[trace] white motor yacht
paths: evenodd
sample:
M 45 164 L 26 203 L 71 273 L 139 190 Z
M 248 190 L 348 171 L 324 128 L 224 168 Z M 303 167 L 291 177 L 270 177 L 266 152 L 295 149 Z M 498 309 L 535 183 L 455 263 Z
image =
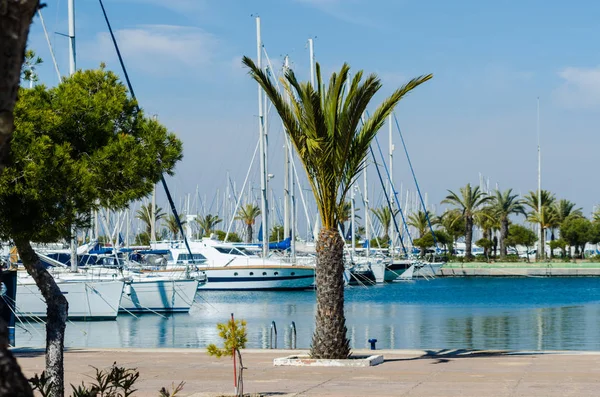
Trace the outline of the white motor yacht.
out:
M 314 284 L 315 267 L 308 265 L 300 265 L 272 259 L 259 257 L 246 249 L 208 238 L 197 241 L 188 241 L 193 255 L 193 263 L 200 272 L 205 274 L 207 279 L 206 283 L 200 284 L 199 288 L 205 290 L 298 290 L 312 288 Z M 169 250 L 169 256 L 166 269 L 193 264 L 184 243 L 180 241 L 172 241 L 170 242 L 159 242 L 151 246 L 156 250 Z

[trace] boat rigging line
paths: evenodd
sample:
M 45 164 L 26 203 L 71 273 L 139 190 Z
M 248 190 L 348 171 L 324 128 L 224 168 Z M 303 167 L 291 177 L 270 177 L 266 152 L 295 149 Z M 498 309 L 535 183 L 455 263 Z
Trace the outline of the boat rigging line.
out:
M 118 45 L 109 20 L 102 0 L 99 0 L 99 2 L 114 46 L 131 95 L 133 99 L 137 100 L 126 68 Z M 185 245 L 189 254 L 192 264 L 195 264 L 195 260 L 189 245 L 188 241 L 178 214 L 163 174 L 161 172 L 161 181 L 167 197 L 171 209 L 184 240 Z M 139 109 L 139 104 L 135 106 Z

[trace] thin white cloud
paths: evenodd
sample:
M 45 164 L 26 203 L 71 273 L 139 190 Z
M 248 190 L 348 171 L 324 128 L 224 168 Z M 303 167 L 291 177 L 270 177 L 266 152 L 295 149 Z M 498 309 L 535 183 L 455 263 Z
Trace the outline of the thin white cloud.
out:
M 559 72 L 558 75 L 563 79 L 563 83 L 555 90 L 554 95 L 556 100 L 563 106 L 569 108 L 590 108 L 600 106 L 600 66 L 592 68 L 568 67 Z
M 187 69 L 200 68 L 205 67 L 213 62 L 218 46 L 218 39 L 213 35 L 198 28 L 169 25 L 142 25 L 134 28 L 117 30 L 115 33 L 119 46 L 127 61 L 132 67 L 152 73 L 161 73 L 168 71 Z M 87 55 L 100 61 L 114 58 L 114 49 L 108 33 L 100 33 L 96 38 L 96 45 L 92 47 L 94 51 Z

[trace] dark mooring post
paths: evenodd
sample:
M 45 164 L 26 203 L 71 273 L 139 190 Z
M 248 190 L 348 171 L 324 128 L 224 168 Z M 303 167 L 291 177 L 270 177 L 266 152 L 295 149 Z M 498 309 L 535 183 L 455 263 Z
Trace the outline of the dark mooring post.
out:
M 0 316 L 8 326 L 9 343 L 11 346 L 15 346 L 15 309 L 17 278 L 17 272 L 8 270 L 0 270 Z

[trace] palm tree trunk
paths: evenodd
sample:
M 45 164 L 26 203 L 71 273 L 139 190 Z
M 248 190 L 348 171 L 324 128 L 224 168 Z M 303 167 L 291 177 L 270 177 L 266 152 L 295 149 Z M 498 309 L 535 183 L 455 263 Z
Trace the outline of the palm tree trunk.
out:
M 344 242 L 337 230 L 329 228 L 322 228 L 316 246 L 317 261 L 316 270 L 317 308 L 315 330 L 313 336 L 311 348 L 311 356 L 315 358 L 334 359 L 344 359 L 350 355 L 349 341 L 346 336 L 347 330 L 345 323 L 344 308 L 343 252 Z
M 253 235 L 252 224 L 247 224 L 246 243 L 252 243 Z
M 486 245 L 484 248 L 484 257 L 488 260 L 489 260 L 490 248 L 487 244 Z M 483 232 L 483 238 L 487 240 L 490 240 L 489 235 L 490 237 L 490 230 L 488 229 L 484 229 Z
M 500 254 L 501 260 L 505 260 L 507 253 L 506 240 L 508 237 L 509 223 L 508 218 L 503 218 L 501 221 L 500 245 Z
M 472 248 L 473 226 L 473 220 L 472 216 L 467 216 L 466 219 L 465 248 L 465 258 L 470 259 L 472 259 Z
M 53 277 L 49 274 L 40 261 L 38 256 L 32 248 L 29 241 L 25 239 L 15 239 L 15 244 L 25 267 L 36 283 L 47 305 L 46 340 L 46 374 L 52 383 L 51 392 L 50 397 L 60 397 L 64 396 L 64 364 L 63 360 L 64 338 L 68 309 L 68 302 L 57 285 Z

